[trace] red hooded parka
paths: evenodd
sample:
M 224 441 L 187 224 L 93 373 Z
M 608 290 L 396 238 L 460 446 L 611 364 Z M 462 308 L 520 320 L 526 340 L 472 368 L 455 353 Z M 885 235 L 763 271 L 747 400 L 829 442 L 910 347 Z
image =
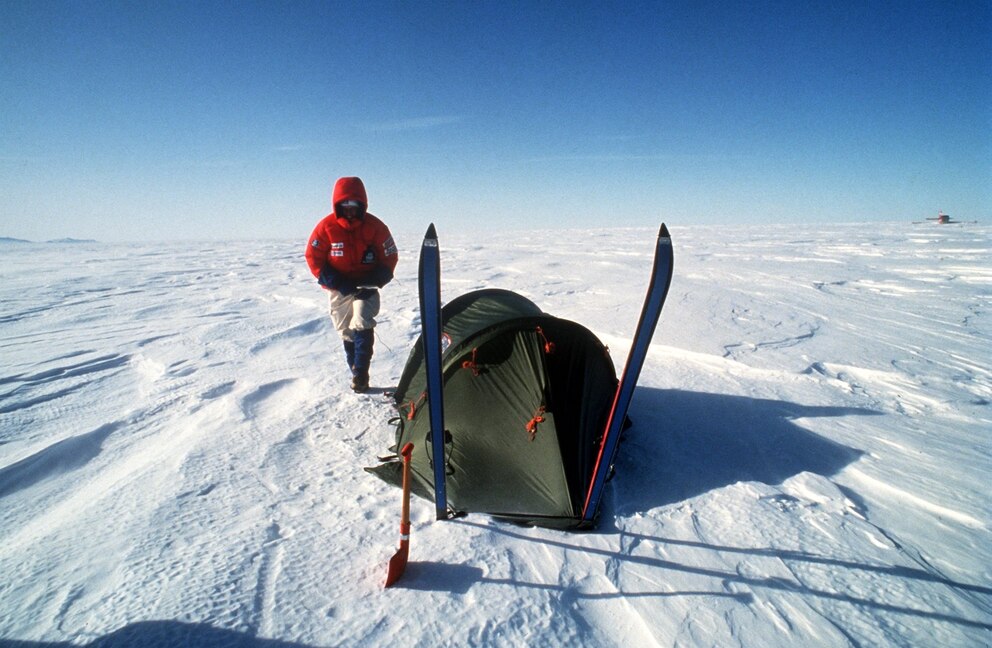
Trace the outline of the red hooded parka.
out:
M 337 205 L 345 200 L 355 200 L 367 206 L 368 200 L 363 182 L 358 177 L 342 177 L 335 184 L 332 201 L 335 210 L 320 221 L 311 235 L 305 254 L 308 265 L 313 275 L 318 278 L 324 266 L 330 266 L 333 271 L 351 280 L 358 285 L 372 277 L 380 278 L 376 283 L 380 286 L 389 281 L 398 262 L 397 250 L 388 227 L 373 214 L 366 212 L 362 219 L 351 221 L 336 215 Z M 388 270 L 388 278 L 383 282 L 383 269 Z

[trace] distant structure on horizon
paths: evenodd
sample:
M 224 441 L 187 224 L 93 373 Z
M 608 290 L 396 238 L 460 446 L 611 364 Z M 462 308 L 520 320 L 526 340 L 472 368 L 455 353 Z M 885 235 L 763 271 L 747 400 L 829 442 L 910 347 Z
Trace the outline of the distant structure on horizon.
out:
M 913 224 L 923 224 L 929 222 L 935 222 L 938 224 L 955 224 L 959 225 L 968 224 L 978 224 L 978 220 L 965 221 L 953 220 L 950 215 L 946 214 L 940 209 L 936 217 L 928 217 L 922 221 L 913 221 Z

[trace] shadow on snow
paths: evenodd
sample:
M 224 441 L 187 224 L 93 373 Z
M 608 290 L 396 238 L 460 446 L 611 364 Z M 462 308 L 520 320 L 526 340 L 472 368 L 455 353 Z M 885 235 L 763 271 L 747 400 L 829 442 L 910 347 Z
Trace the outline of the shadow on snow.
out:
M 181 646 L 185 648 L 309 648 L 304 644 L 284 640 L 257 638 L 237 631 L 216 628 L 205 623 L 187 623 L 169 620 L 136 622 L 82 645 L 82 648 L 131 648 L 140 646 L 144 648 L 168 648 Z M 42 642 L 13 640 L 0 638 L 0 648 L 80 648 L 80 644 L 65 642 Z
M 645 511 L 684 500 L 739 482 L 753 481 L 776 485 L 805 471 L 829 477 L 859 458 L 864 453 L 824 438 L 794 423 L 799 418 L 882 415 L 874 410 L 845 407 L 809 406 L 788 402 L 711 393 L 643 388 L 638 390 L 631 411 L 632 427 L 628 430 L 618 452 L 616 470 L 619 477 L 612 487 L 618 489 L 623 502 L 619 506 L 623 513 Z M 605 511 L 601 519 L 605 522 L 612 517 Z
M 517 588 L 532 588 L 560 593 L 566 599 L 631 599 L 645 597 L 673 597 L 696 596 L 731 598 L 747 604 L 754 600 L 750 592 L 726 592 L 727 583 L 736 583 L 754 590 L 768 590 L 789 592 L 802 596 L 847 603 L 858 607 L 911 616 L 986 630 L 992 629 L 992 624 L 944 613 L 888 603 L 884 601 L 811 587 L 792 580 L 775 577 L 750 576 L 733 571 L 684 564 L 653 556 L 633 555 L 627 551 L 598 548 L 547 537 L 532 537 L 497 523 L 489 525 L 460 518 L 452 523 L 475 527 L 516 539 L 589 556 L 599 556 L 606 560 L 716 579 L 713 591 L 630 591 L 618 589 L 604 592 L 583 592 L 574 587 L 551 583 L 529 582 L 512 578 L 488 578 L 481 568 L 468 565 L 452 565 L 433 562 L 410 562 L 403 580 L 395 586 L 412 590 L 464 593 L 477 584 L 506 585 Z M 632 546 L 669 545 L 685 546 L 717 552 L 732 552 L 760 556 L 773 556 L 787 562 L 803 561 L 838 568 L 870 571 L 898 578 L 916 579 L 935 582 L 954 588 L 984 594 L 992 594 L 992 588 L 957 582 L 938 577 L 920 569 L 895 566 L 864 564 L 795 551 L 760 548 L 734 547 L 624 533 L 623 537 L 637 540 Z M 566 533 L 558 533 L 557 538 L 568 538 Z M 883 587 L 878 596 L 882 597 L 886 591 Z

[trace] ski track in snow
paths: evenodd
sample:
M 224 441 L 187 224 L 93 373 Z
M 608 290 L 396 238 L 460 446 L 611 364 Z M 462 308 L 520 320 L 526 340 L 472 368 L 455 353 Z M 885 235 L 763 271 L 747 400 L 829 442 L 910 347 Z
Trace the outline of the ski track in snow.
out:
M 598 531 L 574 534 L 509 525 L 478 515 L 439 524 L 430 502 L 413 499 L 411 561 L 398 587 L 382 590 L 386 562 L 396 549 L 400 493 L 362 470 L 392 444 L 391 407 L 383 393 L 395 386 L 420 327 L 415 276 L 420 235 L 399 233 L 401 260 L 396 281 L 384 290 L 370 394 L 350 394 L 341 351 L 327 318 L 325 298 L 306 269 L 299 240 L 242 244 L 240 266 L 225 265 L 224 244 L 72 245 L 73 262 L 39 275 L 35 259 L 50 246 L 0 246 L 0 644 L 344 646 L 386 644 L 520 646 L 786 646 L 989 645 L 992 640 L 992 553 L 988 488 L 992 391 L 992 228 L 981 226 L 839 225 L 748 228 L 676 227 L 676 277 L 637 389 Z M 647 283 L 654 229 L 505 233 L 479 242 L 440 223 L 444 301 L 485 286 L 515 289 L 550 313 L 580 322 L 601 337 L 621 369 Z M 566 236 L 575 246 L 547 245 Z

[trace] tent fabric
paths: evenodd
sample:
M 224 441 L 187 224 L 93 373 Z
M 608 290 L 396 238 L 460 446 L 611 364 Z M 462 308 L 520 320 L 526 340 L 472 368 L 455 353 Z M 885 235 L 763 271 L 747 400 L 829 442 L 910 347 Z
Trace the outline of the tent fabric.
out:
M 449 507 L 456 511 L 484 513 L 525 523 L 556 528 L 582 528 L 582 507 L 617 384 L 616 373 L 606 347 L 589 331 L 578 324 L 543 313 L 532 301 L 506 290 L 483 290 L 463 295 L 442 308 L 443 353 L 442 360 L 446 437 L 446 487 Z M 394 396 L 400 417 L 394 450 L 411 441 L 415 444 L 410 468 L 414 493 L 433 501 L 433 476 L 422 345 L 416 341 Z M 399 462 L 394 460 L 369 470 L 392 484 L 400 485 Z

